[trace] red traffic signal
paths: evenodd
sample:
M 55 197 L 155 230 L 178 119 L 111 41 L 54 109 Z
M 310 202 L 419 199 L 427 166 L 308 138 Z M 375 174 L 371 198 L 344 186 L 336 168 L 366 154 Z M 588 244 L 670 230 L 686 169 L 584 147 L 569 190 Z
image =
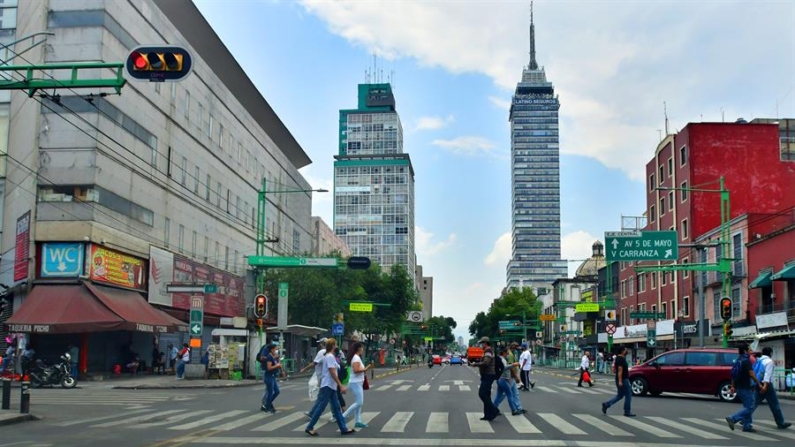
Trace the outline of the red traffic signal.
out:
M 727 297 L 723 297 L 720 302 L 721 316 L 723 320 L 730 320 L 732 317 L 732 300 Z
M 127 73 L 131 78 L 153 82 L 178 81 L 186 77 L 192 69 L 192 59 L 189 53 L 182 47 L 163 45 L 165 46 L 144 46 L 138 47 L 131 51 L 126 62 Z
M 267 314 L 267 298 L 265 294 L 261 294 L 256 296 L 255 301 L 255 307 L 254 311 L 255 315 L 258 319 L 264 318 Z

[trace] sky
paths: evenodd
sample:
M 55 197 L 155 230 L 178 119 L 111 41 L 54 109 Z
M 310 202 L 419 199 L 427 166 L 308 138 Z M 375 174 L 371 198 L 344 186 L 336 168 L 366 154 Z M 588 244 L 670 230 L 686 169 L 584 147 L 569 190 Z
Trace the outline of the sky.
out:
M 357 89 L 369 68 L 392 83 L 404 131 L 404 151 L 410 154 L 415 172 L 416 252 L 426 276 L 434 276 L 434 315 L 452 316 L 458 324 L 455 334 L 469 338 L 468 326 L 478 311 L 486 311 L 505 285 L 507 264 L 511 254 L 510 128 L 507 115 L 511 96 L 529 59 L 529 1 L 303 0 L 194 0 L 205 17 L 312 160 L 301 172 L 314 188 L 332 189 L 333 157 L 337 152 L 338 110 L 357 107 Z M 673 134 L 691 122 L 750 120 L 757 117 L 795 117 L 795 1 L 573 1 L 535 1 L 536 55 L 560 99 L 562 258 L 569 260 L 570 275 L 591 252 L 591 245 L 607 231 L 620 230 L 621 216 L 639 216 L 645 211 L 644 172 L 665 129 L 665 111 Z M 313 212 L 332 226 L 332 193 L 313 195 Z

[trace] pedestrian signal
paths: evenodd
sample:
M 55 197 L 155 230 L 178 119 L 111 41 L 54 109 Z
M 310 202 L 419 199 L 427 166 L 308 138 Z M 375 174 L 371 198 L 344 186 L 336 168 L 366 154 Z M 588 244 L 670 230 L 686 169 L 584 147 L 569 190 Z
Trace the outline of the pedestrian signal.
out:
M 259 319 L 264 318 L 267 313 L 267 298 L 265 294 L 261 294 L 256 296 L 255 301 L 255 312 L 254 310 L 255 316 Z
M 721 312 L 721 316 L 724 321 L 729 321 L 732 317 L 732 301 L 729 297 L 725 297 L 721 299 L 720 304 Z
M 192 59 L 188 51 L 179 46 L 140 46 L 130 52 L 125 65 L 127 73 L 131 78 L 153 82 L 180 81 L 190 73 L 192 68 Z

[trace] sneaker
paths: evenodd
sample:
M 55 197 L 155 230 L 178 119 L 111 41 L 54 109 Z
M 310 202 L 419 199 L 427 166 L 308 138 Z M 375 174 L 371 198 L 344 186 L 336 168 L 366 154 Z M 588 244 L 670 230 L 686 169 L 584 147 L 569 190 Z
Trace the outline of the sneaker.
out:
M 367 424 L 359 422 L 356 422 L 355 424 L 355 428 L 367 428 L 368 426 Z
M 533 388 L 534 390 L 535 382 L 530 382 L 531 388 Z
M 626 417 L 628 417 L 633 418 L 631 417 L 636 417 L 636 414 L 632 413 L 624 413 L 625 418 Z
M 607 410 L 608 408 L 607 403 L 602 403 L 601 406 L 603 414 L 607 415 Z
M 726 417 L 725 420 L 727 423 L 730 429 L 733 431 L 735 430 L 735 423 L 732 419 L 731 417 Z
M 779 429 L 785 429 L 789 428 L 792 424 L 788 422 L 776 427 Z
M 261 406 L 260 410 L 264 412 L 269 412 L 268 408 L 263 405 L 264 406 Z
M 752 427 L 749 428 L 745 428 L 741 431 L 743 432 L 750 433 L 755 433 L 758 431 Z

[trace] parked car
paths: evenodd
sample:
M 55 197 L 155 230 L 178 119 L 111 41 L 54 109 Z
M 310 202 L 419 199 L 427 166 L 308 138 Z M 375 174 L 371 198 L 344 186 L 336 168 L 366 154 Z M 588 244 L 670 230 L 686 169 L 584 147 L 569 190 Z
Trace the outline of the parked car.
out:
M 451 366 L 452 365 L 458 364 L 459 365 L 463 365 L 463 359 L 459 356 L 455 355 L 451 357 L 449 362 Z
M 432 363 L 435 365 L 440 365 L 442 364 L 442 360 L 440 356 L 438 355 L 433 355 L 432 358 Z
M 685 349 L 669 351 L 659 355 L 639 365 L 629 368 L 629 377 L 633 395 L 640 396 L 650 393 L 654 397 L 666 392 L 687 393 L 713 395 L 724 401 L 735 401 L 736 393 L 731 393 L 731 368 L 738 355 L 736 350 L 728 349 L 708 348 L 706 349 Z

